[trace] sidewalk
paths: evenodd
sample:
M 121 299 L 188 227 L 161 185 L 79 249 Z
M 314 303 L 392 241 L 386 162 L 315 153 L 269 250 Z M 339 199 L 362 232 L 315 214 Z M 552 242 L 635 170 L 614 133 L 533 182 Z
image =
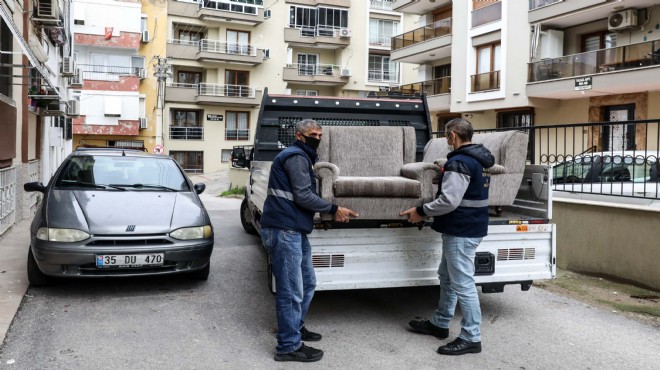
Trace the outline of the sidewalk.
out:
M 23 297 L 27 290 L 28 284 L 26 268 L 28 248 L 30 243 L 29 238 L 29 229 L 31 222 L 31 218 L 22 221 L 12 226 L 5 234 L 0 241 L 0 344 L 3 342 L 10 325 L 19 307 Z

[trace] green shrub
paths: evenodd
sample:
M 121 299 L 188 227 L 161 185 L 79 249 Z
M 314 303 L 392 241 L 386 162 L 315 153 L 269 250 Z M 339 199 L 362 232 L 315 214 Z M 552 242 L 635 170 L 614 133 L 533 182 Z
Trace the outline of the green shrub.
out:
M 245 194 L 246 188 L 245 186 L 241 187 L 235 187 L 228 189 L 230 190 L 225 191 L 220 194 L 221 197 L 225 197 L 238 195 L 242 196 Z

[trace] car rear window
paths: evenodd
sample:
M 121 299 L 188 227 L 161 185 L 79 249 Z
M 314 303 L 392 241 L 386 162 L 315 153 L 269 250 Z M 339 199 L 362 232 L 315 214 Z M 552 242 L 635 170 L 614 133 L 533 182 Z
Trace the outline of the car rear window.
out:
M 104 186 L 125 187 L 131 190 L 162 190 L 191 191 L 183 173 L 169 157 L 142 157 L 120 156 L 86 155 L 70 157 L 56 182 L 55 187 L 96 187 L 100 188 Z

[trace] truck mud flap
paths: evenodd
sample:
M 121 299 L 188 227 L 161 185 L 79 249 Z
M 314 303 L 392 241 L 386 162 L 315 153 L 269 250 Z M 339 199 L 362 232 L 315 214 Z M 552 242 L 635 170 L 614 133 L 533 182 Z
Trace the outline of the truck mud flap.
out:
M 504 291 L 504 286 L 507 285 L 520 284 L 522 291 L 528 291 L 534 282 L 530 280 L 528 281 L 506 282 L 491 283 L 479 284 L 482 289 L 482 293 L 500 293 Z

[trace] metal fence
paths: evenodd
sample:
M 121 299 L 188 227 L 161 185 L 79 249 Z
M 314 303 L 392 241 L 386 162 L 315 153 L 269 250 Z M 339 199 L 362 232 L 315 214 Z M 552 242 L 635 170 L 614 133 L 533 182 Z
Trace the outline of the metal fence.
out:
M 529 140 L 527 162 L 534 164 L 545 164 L 553 166 L 553 190 L 563 192 L 597 194 L 634 198 L 660 199 L 660 119 L 643 120 L 521 127 L 481 130 L 475 130 L 475 133 L 482 133 L 513 130 L 520 130 L 529 133 Z M 435 132 L 436 136 L 442 137 L 445 132 Z
M 199 44 L 199 48 L 200 52 L 208 52 L 225 54 L 229 54 L 251 56 L 257 56 L 257 48 L 251 45 L 247 44 L 235 43 L 219 41 L 207 39 L 202 39 Z
M 118 81 L 120 76 L 135 76 L 140 77 L 145 75 L 144 68 L 140 67 L 118 66 L 95 65 L 87 64 L 80 64 L 79 67 L 83 74 L 83 79 L 88 80 Z
M 15 222 L 16 212 L 15 213 L 16 201 L 16 182 L 17 176 L 15 167 L 9 167 L 11 168 L 0 169 L 0 235 L 4 234 Z

